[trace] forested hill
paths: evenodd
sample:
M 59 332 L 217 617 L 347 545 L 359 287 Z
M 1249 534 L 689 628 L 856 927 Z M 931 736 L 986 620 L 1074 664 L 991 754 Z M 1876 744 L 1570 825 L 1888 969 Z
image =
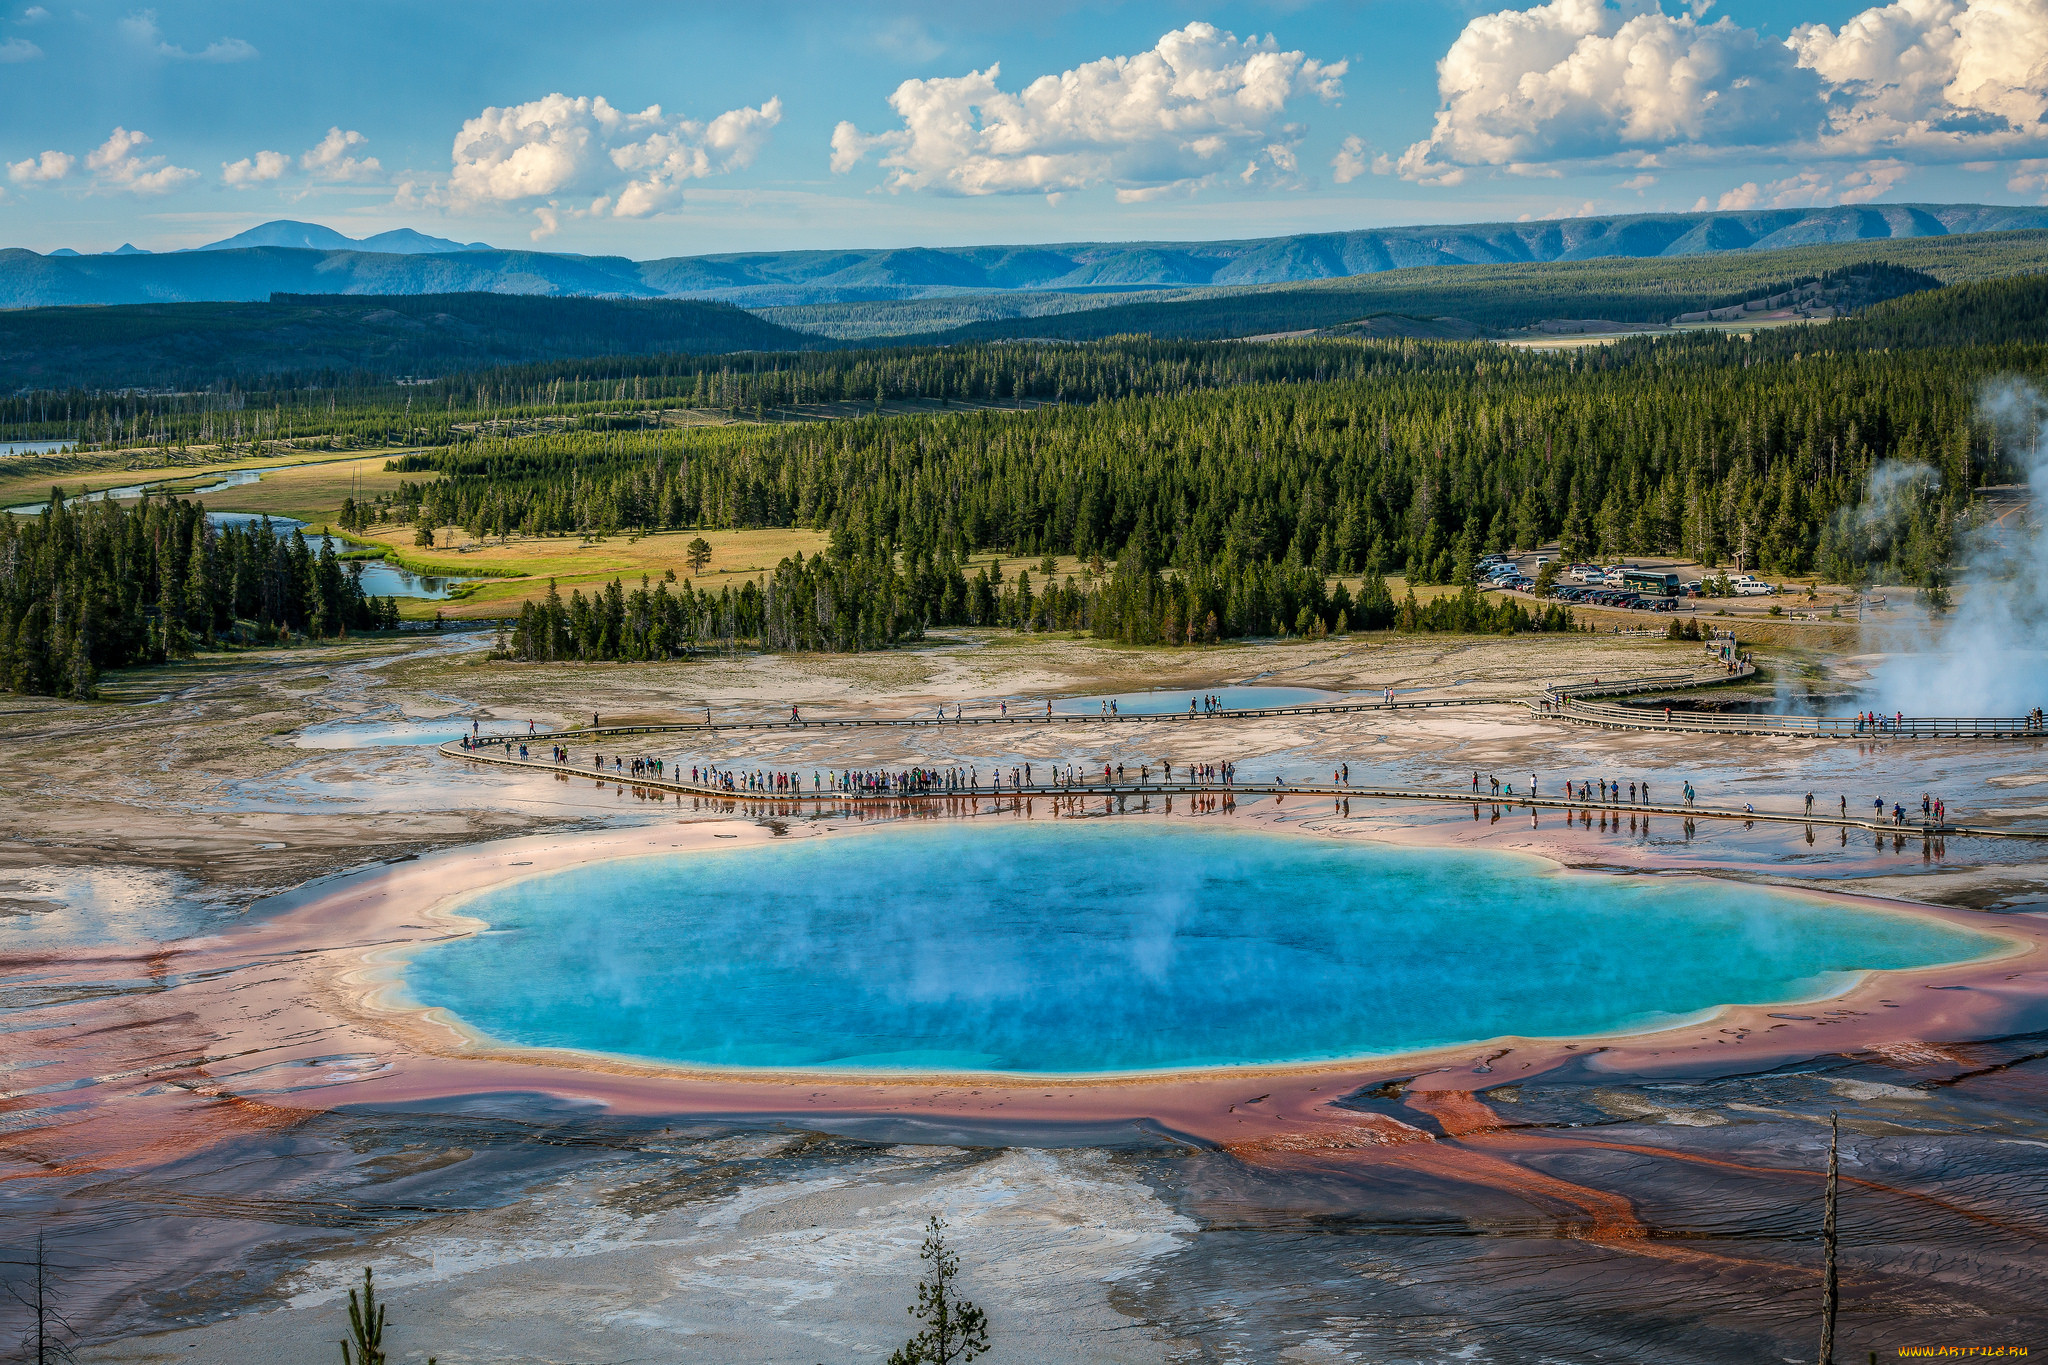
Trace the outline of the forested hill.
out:
M 1974 489 L 2016 477 L 2013 454 L 1978 406 L 1988 379 L 2048 380 L 2048 275 L 1922 291 L 1848 320 L 1758 335 L 1686 335 L 1560 354 L 1465 342 L 1316 339 L 1259 344 L 1126 338 L 1097 344 L 916 348 L 697 360 L 620 358 L 606 375 L 501 370 L 429 387 L 231 395 L 236 404 L 175 412 L 143 408 L 133 395 L 95 396 L 84 426 L 118 436 L 195 421 L 278 439 L 346 430 L 366 437 L 410 419 L 408 399 L 429 397 L 409 433 L 444 444 L 393 461 L 399 482 L 342 508 L 342 524 L 536 537 L 695 527 L 809 527 L 830 532 L 828 552 L 706 593 L 620 585 L 525 610 L 508 648 L 517 658 L 660 658 L 697 643 L 751 641 L 773 649 L 873 648 L 945 623 L 1088 630 L 1137 644 L 1368 628 L 1506 631 L 1573 627 L 1563 610 L 1491 603 L 1471 590 L 1427 604 L 1395 600 L 1383 576 L 1470 585 L 1479 554 L 1558 541 L 1566 558 L 1677 554 L 1737 570 L 1940 587 L 1975 512 Z M 169 656 L 209 640 L 387 625 L 393 610 L 355 595 L 339 565 L 262 531 L 210 534 L 189 504 L 61 506 L 39 517 L 0 519 L 0 688 L 84 693 L 96 669 Z M 1042 394 L 1067 400 L 1032 410 L 933 410 L 844 421 L 662 427 L 655 413 L 683 402 L 795 401 L 867 392 L 935 397 Z M 1002 577 L 968 562 L 994 546 L 1013 557 L 1076 556 L 1086 568 L 1054 584 L 1045 569 Z M 0 420 L 26 421 L 18 396 L 0 403 Z
M 1944 570 L 1974 487 L 2014 476 L 2008 456 L 1976 409 L 1980 385 L 1993 376 L 2048 374 L 2048 348 L 2034 343 L 1845 351 L 1814 345 L 1827 331 L 1812 328 L 1761 352 L 1730 336 L 1632 344 L 1566 357 L 1461 343 L 1318 342 L 1213 349 L 1224 372 L 1237 352 L 1297 355 L 1317 380 L 1171 389 L 1026 413 L 890 418 L 829 425 L 735 426 L 702 433 L 569 433 L 475 441 L 403 458 L 396 467 L 444 475 L 400 490 L 385 514 L 490 533 L 546 534 L 702 525 L 829 527 L 843 554 L 959 562 L 981 548 L 1113 559 L 1119 576 L 1173 566 L 1191 582 L 1215 583 L 1224 633 L 1262 632 L 1273 624 L 1264 608 L 1234 603 L 1232 587 L 1276 564 L 1323 573 L 1403 570 L 1414 583 L 1463 578 L 1480 552 L 1560 540 L 1568 557 L 1673 553 L 1760 571 L 1926 583 Z M 1924 472 L 1875 509 L 1866 504 L 1871 473 L 1887 463 Z M 1998 307 L 2020 317 L 2030 298 L 2016 291 Z M 965 354 L 934 356 L 934 366 L 975 363 Z M 2048 281 L 2029 281 L 2035 306 L 2048 294 Z
M 19 249 L 0 250 L 0 307 L 265 299 L 272 293 L 422 294 L 479 291 L 524 294 L 718 298 L 750 307 L 933 297 L 966 293 L 1267 285 L 1447 265 L 1493 265 L 1637 257 L 1667 258 L 2048 228 L 2048 207 L 1968 205 L 1864 205 L 1825 208 L 1591 217 L 1535 222 L 1394 227 L 1233 241 L 1088 243 L 944 248 L 880 248 L 742 253 L 649 260 L 484 249 L 422 254 L 272 247 L 155 254 L 47 256 Z
M 2048 230 L 1941 239 L 1822 246 L 1764 253 L 1736 253 L 1652 261 L 1612 260 L 1534 264 L 1447 266 L 1251 290 L 1221 291 L 1169 301 L 1126 300 L 1109 307 L 1034 317 L 983 321 L 922 334 L 915 340 L 944 343 L 1031 338 L 1085 340 L 1130 333 L 1187 338 L 1241 337 L 1330 327 L 1380 313 L 1427 319 L 1449 317 L 1493 331 L 1521 328 L 1549 318 L 1598 319 L 1629 323 L 1662 323 L 1682 313 L 1728 306 L 1793 282 L 1876 262 L 1923 277 L 1919 283 L 1902 277 L 1889 282 L 1894 293 L 1934 282 L 1955 283 L 2048 271 Z
M 2048 276 L 2036 276 L 1975 282 L 1889 300 L 1816 331 L 1793 329 L 1759 335 L 1750 346 L 1751 354 L 1774 356 L 1823 348 L 1836 351 L 1964 347 L 1983 348 L 2017 343 L 2048 344 Z
M 0 311 L 0 390 L 234 390 L 375 385 L 395 380 L 477 375 L 494 366 L 555 362 L 549 377 L 579 380 L 598 375 L 692 376 L 707 370 L 699 357 L 752 353 L 710 371 L 818 370 L 816 359 L 771 358 L 849 344 L 785 327 L 768 317 L 705 301 L 559 298 L 474 294 L 370 297 L 280 294 L 265 304 L 185 304 Z M 876 346 L 981 344 L 1020 336 L 1085 339 L 1135 333 L 1164 338 L 1236 337 L 1335 326 L 1384 315 L 1460 320 L 1445 336 L 1504 330 L 1555 317 L 1649 321 L 1750 300 L 1802 281 L 1821 281 L 1833 306 L 1852 309 L 1942 283 L 2048 272 L 2048 231 L 1708 256 L 1657 262 L 1622 261 L 1430 268 L 1285 288 L 1205 292 L 1176 302 L 1131 303 L 1056 317 L 989 321 L 914 338 L 875 337 Z M 767 390 L 762 402 L 873 397 L 877 381 L 895 395 L 894 380 L 872 374 L 851 391 L 841 382 Z M 914 304 L 834 305 L 845 331 L 860 331 L 859 310 L 918 310 L 922 322 L 939 321 L 948 306 L 988 307 L 998 295 Z M 533 373 L 477 382 L 500 392 L 536 381 Z M 982 386 L 950 397 L 1018 396 Z M 831 362 L 848 371 L 863 362 Z
M 287 376 L 237 389 L 171 393 L 26 391 L 0 396 L 0 432 L 26 439 L 74 439 L 91 445 L 177 447 L 226 441 L 257 455 L 272 442 L 330 441 L 340 446 L 461 443 L 479 432 L 620 431 L 661 426 L 675 409 L 717 410 L 745 420 L 802 418 L 811 405 L 966 404 L 1037 402 L 1076 404 L 1244 385 L 1345 383 L 1376 375 L 1429 373 L 1475 381 L 1525 368 L 1550 374 L 1560 362 L 1484 344 L 1416 340 L 1390 345 L 1350 336 L 1260 342 L 1175 340 L 1128 336 L 1096 342 L 1029 345 L 1001 343 L 694 355 L 672 353 L 575 358 L 464 371 L 425 383 L 353 382 L 310 388 Z M 1748 339 L 1680 333 L 1624 341 L 1570 363 L 1594 372 L 1644 353 L 1714 355 L 1717 365 L 1863 351 L 1962 347 L 1979 356 L 2001 347 L 2048 342 L 2048 274 L 1914 292 L 1846 319 L 1766 331 Z
M 481 293 L 426 296 L 360 297 L 277 295 L 271 302 L 175 304 L 0 311 L 0 390 L 121 388 L 186 389 L 267 387 L 276 378 L 330 385 L 348 376 L 423 377 L 551 358 L 658 353 L 692 354 L 792 350 L 823 343 L 726 304 L 696 300 L 564 299 Z

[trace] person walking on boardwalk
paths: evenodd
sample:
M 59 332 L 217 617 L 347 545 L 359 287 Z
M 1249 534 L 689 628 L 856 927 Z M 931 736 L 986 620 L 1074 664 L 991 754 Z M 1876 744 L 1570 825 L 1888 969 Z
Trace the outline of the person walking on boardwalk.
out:
M 1804 801 L 1805 814 L 1809 816 L 1812 814 L 1814 805 L 1814 796 L 1812 792 L 1808 792 L 1805 796 Z

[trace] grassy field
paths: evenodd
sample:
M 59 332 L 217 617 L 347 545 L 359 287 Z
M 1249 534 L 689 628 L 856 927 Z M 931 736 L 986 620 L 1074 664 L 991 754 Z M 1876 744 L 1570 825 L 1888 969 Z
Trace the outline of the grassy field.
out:
M 1719 332 L 1746 338 L 1760 331 L 1796 326 L 1826 326 L 1826 320 L 1769 317 L 1742 321 L 1681 324 L 1625 331 L 1541 336 L 1518 336 L 1499 339 L 1499 343 L 1515 349 L 1539 351 L 1569 350 L 1610 344 L 1617 341 L 1643 336 L 1672 336 L 1689 332 Z
M 160 451 L 148 450 L 98 452 L 0 461 L 0 507 L 43 500 L 54 485 L 63 487 L 67 495 L 169 480 L 162 489 L 182 495 L 216 480 L 213 476 L 239 470 L 280 468 L 279 474 L 267 474 L 258 482 L 207 499 L 211 510 L 267 511 L 275 515 L 301 515 L 278 506 L 257 506 L 255 502 L 275 480 L 308 475 L 315 468 L 330 466 L 360 468 L 366 475 L 399 452 L 395 448 L 345 454 L 329 451 L 283 451 L 260 456 L 220 456 L 168 463 Z M 346 489 L 341 488 L 324 508 L 325 516 L 338 510 Z M 430 473 L 410 475 L 416 483 L 438 477 Z M 331 478 L 344 484 L 347 477 L 337 474 Z
M 444 602 L 399 598 L 401 613 L 409 619 L 431 618 L 437 610 L 452 618 L 485 619 L 515 616 L 523 602 L 544 600 L 552 578 L 565 598 L 573 588 L 588 593 L 618 577 L 635 587 L 643 575 L 658 582 L 673 571 L 677 582 L 693 581 L 700 590 L 712 590 L 773 569 L 780 560 L 800 552 L 808 556 L 824 551 L 828 538 L 824 533 L 803 529 L 673 531 L 642 536 L 618 535 L 595 541 L 569 537 L 475 541 L 456 528 L 445 528 L 434 550 L 412 546 L 413 530 L 409 525 L 353 537 L 361 542 L 392 547 L 392 559 L 418 572 L 463 578 L 485 572 L 495 575 L 468 587 L 461 597 Z M 700 535 L 713 549 L 702 574 L 692 575 L 687 562 L 687 545 Z
M 322 526 L 338 515 L 345 498 L 370 499 L 381 493 L 395 493 L 402 480 L 417 484 L 438 479 L 437 473 L 387 473 L 388 451 L 358 457 L 301 465 L 264 474 L 258 482 L 229 489 L 205 498 L 209 510 L 259 513 L 292 518 Z M 409 545 L 411 528 L 404 528 Z

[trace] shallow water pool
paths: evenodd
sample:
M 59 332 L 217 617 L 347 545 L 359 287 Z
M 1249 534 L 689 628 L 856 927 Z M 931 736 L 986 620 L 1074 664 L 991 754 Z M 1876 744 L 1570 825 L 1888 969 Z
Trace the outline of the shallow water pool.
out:
M 435 720 L 413 720 L 382 718 L 346 719 L 324 722 L 304 728 L 292 736 L 292 745 L 300 748 L 332 750 L 378 747 L 436 745 L 455 741 L 472 733 L 471 720 L 465 716 Z
M 1521 855 L 1405 848 L 1237 829 L 1106 821 L 903 829 L 603 862 L 502 886 L 464 903 L 490 930 L 426 949 L 406 967 L 410 993 L 503 1040 L 712 1065 L 1090 1073 L 1358 1057 L 1507 1035 L 1582 1035 L 1670 1024 L 1721 1004 L 1807 1000 L 1842 991 L 1863 971 L 1965 960 L 1994 950 L 1997 941 L 1935 921 L 1713 880 L 1568 874 Z
M 1192 701 L 1199 709 L 1202 697 L 1219 697 L 1224 708 L 1233 711 L 1322 704 L 1346 700 L 1341 694 L 1309 688 L 1277 686 L 1233 686 L 1203 691 L 1153 691 L 1057 699 L 1052 704 L 1056 714 L 1098 714 L 1105 703 L 1114 701 L 1119 714 L 1140 715 L 1187 713 Z

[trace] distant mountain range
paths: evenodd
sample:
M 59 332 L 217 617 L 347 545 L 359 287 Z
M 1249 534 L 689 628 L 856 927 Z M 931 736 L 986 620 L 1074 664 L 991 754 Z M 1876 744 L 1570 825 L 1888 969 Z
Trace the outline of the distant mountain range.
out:
M 278 247 L 319 251 L 347 251 L 410 255 L 494 250 L 489 244 L 480 242 L 464 243 L 423 234 L 410 228 L 395 229 L 363 238 L 350 238 L 333 229 L 321 225 L 279 219 L 195 249 L 201 251 L 217 251 L 261 247 Z
M 320 251 L 351 251 L 405 255 L 494 250 L 488 243 L 476 242 L 466 244 L 424 234 L 409 228 L 395 229 L 363 238 L 352 238 L 326 226 L 289 220 L 274 220 L 216 242 L 180 250 L 215 251 L 262 247 L 276 247 Z M 155 254 L 126 242 L 114 251 L 99 254 L 118 256 Z M 77 258 L 87 254 L 61 247 L 46 254 L 54 257 Z
M 2048 228 L 2048 207 L 1961 205 L 1866 205 L 1831 208 L 1595 217 L 1533 222 L 1390 228 L 1221 242 L 1152 242 L 742 253 L 640 261 L 465 245 L 403 229 L 359 241 L 317 225 L 276 221 L 194 251 L 87 256 L 0 249 L 0 307 L 267 299 L 272 292 L 394 295 L 471 292 L 535 295 L 715 299 L 750 307 L 926 298 L 1009 291 L 1106 291 L 1289 283 L 1378 273 L 1405 267 L 1694 256 L 1709 253 Z

